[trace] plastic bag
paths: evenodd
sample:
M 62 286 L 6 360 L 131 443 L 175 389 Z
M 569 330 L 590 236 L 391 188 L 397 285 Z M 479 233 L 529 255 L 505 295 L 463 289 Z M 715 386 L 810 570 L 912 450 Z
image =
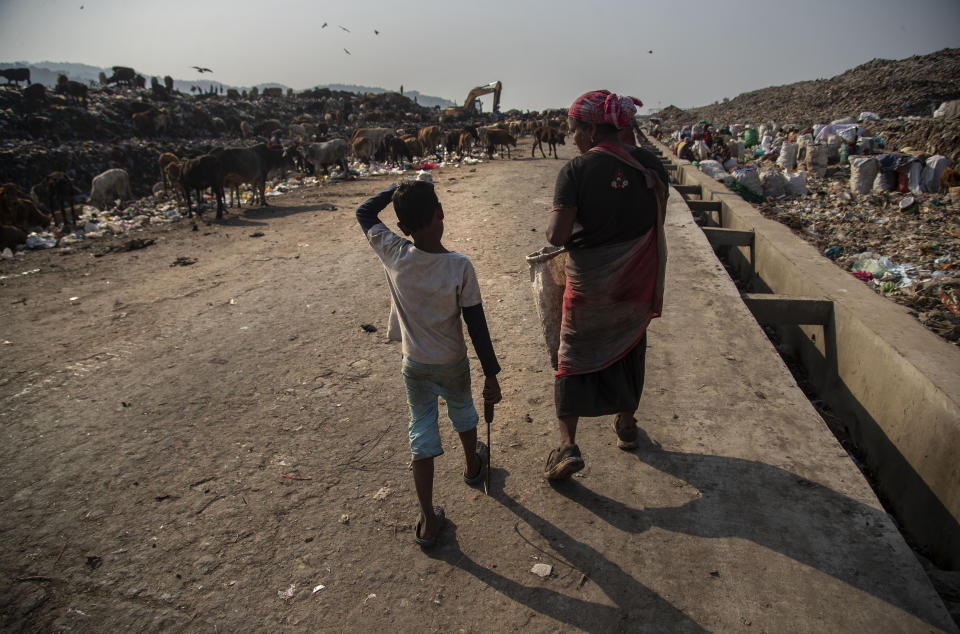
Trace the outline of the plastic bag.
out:
M 760 178 L 762 184 L 763 194 L 765 197 L 774 199 L 782 197 L 786 194 L 786 181 L 783 174 L 775 168 L 768 168 L 761 171 Z
M 852 192 L 858 194 L 868 194 L 872 188 L 879 169 L 879 164 L 876 159 L 869 157 L 863 157 L 853 156 L 848 159 L 851 165 L 851 170 L 849 186 Z
M 784 170 L 793 170 L 796 166 L 797 158 L 799 149 L 797 143 L 784 142 L 781 147 L 780 153 L 776 163 Z
M 877 113 L 865 111 L 860 113 L 859 117 L 859 121 L 862 122 L 869 120 L 872 121 L 879 121 L 880 117 Z
M 732 176 L 724 169 L 720 162 L 713 160 L 702 160 L 699 166 L 701 171 L 715 180 L 719 182 L 727 182 L 732 180 Z
M 550 357 L 552 367 L 556 370 L 558 366 L 558 352 L 560 341 L 560 331 L 562 319 L 562 305 L 566 282 L 565 270 L 566 250 L 561 247 L 547 246 L 527 256 L 526 260 L 530 269 L 530 276 L 537 312 L 540 319 L 546 347 Z
M 921 186 L 926 193 L 938 193 L 940 186 L 940 180 L 944 170 L 949 166 L 950 162 L 946 156 L 936 155 L 928 158 L 921 174 Z
M 806 152 L 805 163 L 808 170 L 821 178 L 825 176 L 828 162 L 828 151 L 826 145 L 822 144 L 815 144 L 806 146 Z
M 758 131 L 754 128 L 747 128 L 744 132 L 744 143 L 747 148 L 755 146 L 759 140 L 759 136 Z
M 737 183 L 751 192 L 758 195 L 763 195 L 763 185 L 757 172 L 753 169 L 748 168 L 735 171 L 734 176 Z
M 911 193 L 918 195 L 924 193 L 922 186 L 921 176 L 924 164 L 918 160 L 910 163 L 908 174 L 908 188 Z
M 804 170 L 799 170 L 795 172 L 787 172 L 783 173 L 785 183 L 786 193 L 793 195 L 804 195 L 809 194 L 806 185 L 806 174 Z

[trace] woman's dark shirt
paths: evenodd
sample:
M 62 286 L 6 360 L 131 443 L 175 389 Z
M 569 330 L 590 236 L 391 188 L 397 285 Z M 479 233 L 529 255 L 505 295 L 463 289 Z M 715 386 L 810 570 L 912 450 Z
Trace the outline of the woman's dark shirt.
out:
M 573 231 L 565 246 L 569 248 L 586 248 L 628 241 L 642 236 L 655 224 L 657 205 L 654 191 L 647 188 L 643 177 L 639 172 L 610 155 L 599 152 L 587 152 L 569 161 L 560 171 L 557 178 L 554 197 L 554 207 L 576 208 L 577 212 Z M 664 183 L 668 182 L 666 171 L 658 159 L 650 152 L 641 148 L 631 148 L 630 152 L 637 161 L 660 176 Z

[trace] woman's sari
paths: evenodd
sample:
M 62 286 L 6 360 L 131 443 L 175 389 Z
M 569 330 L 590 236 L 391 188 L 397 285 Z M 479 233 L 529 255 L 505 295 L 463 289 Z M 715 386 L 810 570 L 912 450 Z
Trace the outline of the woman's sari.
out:
M 590 248 L 572 249 L 568 252 L 565 269 L 567 282 L 564 294 L 557 377 L 592 373 L 610 366 L 625 356 L 642 338 L 651 319 L 660 316 L 662 308 L 666 258 L 666 245 L 664 233 L 664 218 L 667 187 L 655 173 L 641 164 L 620 144 L 602 143 L 589 150 L 608 154 L 640 172 L 646 180 L 646 185 L 656 192 L 657 216 L 655 226 L 643 236 L 630 241 Z

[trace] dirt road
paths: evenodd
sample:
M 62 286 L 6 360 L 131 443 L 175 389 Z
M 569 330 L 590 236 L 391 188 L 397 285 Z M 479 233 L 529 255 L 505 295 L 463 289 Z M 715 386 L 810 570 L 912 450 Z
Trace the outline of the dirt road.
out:
M 446 214 L 445 245 L 473 258 L 499 362 L 504 396 L 494 422 L 492 497 L 464 485 L 454 432 L 441 417 L 446 455 L 437 461 L 435 496 L 449 517 L 439 548 L 427 556 L 414 544 L 415 500 L 408 466 L 407 413 L 399 371 L 399 345 L 385 340 L 388 294 L 382 269 L 355 222 L 355 206 L 392 180 L 378 176 L 273 198 L 271 208 L 246 210 L 220 223 L 185 221 L 138 235 L 158 240 L 146 249 L 94 258 L 95 249 L 32 253 L 0 266 L 0 275 L 40 270 L 4 280 L 0 290 L 0 408 L 0 625 L 6 630 L 69 631 L 505 631 L 728 630 L 761 631 L 765 616 L 783 632 L 800 622 L 842 626 L 903 616 L 907 624 L 939 623 L 920 607 L 936 600 L 915 567 L 885 563 L 910 554 L 837 444 L 826 468 L 804 466 L 818 451 L 789 446 L 770 419 L 744 430 L 718 421 L 742 418 L 759 406 L 802 412 L 787 422 L 808 438 L 818 418 L 777 364 L 749 387 L 749 403 L 696 381 L 752 361 L 716 354 L 708 337 L 692 348 L 704 376 L 670 374 L 680 361 L 663 348 L 688 336 L 681 330 L 651 345 L 648 387 L 657 411 L 640 422 L 670 453 L 619 453 L 608 419 L 583 421 L 580 433 L 588 465 L 561 495 L 539 477 L 548 450 L 555 442 L 551 380 L 523 257 L 541 247 L 555 176 L 564 160 L 530 159 L 522 143 L 518 157 L 433 173 Z M 830 543 L 787 540 L 791 525 L 829 516 L 871 521 L 876 550 L 860 545 L 844 556 L 853 529 L 823 531 Z M 778 505 L 735 489 L 739 481 L 759 491 L 770 484 L 798 517 L 768 517 L 757 510 Z M 710 455 L 733 446 L 760 447 L 775 465 Z M 896 592 L 858 571 L 865 561 L 909 589 Z M 822 593 L 810 604 L 779 601 L 799 585 Z M 867 607 L 845 613 L 850 588 Z M 545 580 L 529 572 L 537 562 L 553 566 Z M 819 485 L 840 472 L 839 495 Z M 715 292 L 700 276 L 677 282 Z M 472 353 L 475 393 L 480 394 L 479 367 Z M 662 515 L 675 506 L 689 514 Z

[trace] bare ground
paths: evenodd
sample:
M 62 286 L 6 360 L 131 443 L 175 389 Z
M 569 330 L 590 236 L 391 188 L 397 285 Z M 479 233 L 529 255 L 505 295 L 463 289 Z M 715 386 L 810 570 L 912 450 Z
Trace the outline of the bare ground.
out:
M 39 269 L 0 284 L 0 484 L 0 628 L 12 631 L 594 631 L 817 631 L 954 629 L 923 572 L 853 464 L 796 386 L 741 302 L 687 211 L 668 217 L 673 241 L 670 314 L 655 324 L 640 419 L 652 440 L 636 453 L 617 451 L 610 418 L 583 420 L 578 438 L 588 466 L 563 487 L 552 488 L 539 477 L 548 449 L 556 443 L 551 380 L 523 257 L 541 247 L 556 173 L 564 160 L 530 159 L 522 142 L 519 157 L 434 172 L 446 214 L 446 246 L 473 258 L 500 364 L 504 399 L 494 421 L 492 496 L 464 485 L 455 434 L 441 416 L 446 455 L 437 461 L 435 495 L 449 515 L 439 547 L 427 555 L 414 544 L 415 500 L 410 473 L 399 347 L 384 338 L 389 302 L 383 271 L 354 221 L 355 206 L 391 179 L 372 178 L 271 198 L 272 207 L 234 212 L 224 222 L 184 222 L 139 233 L 157 243 L 145 249 L 93 257 L 100 248 L 30 253 L 0 267 L 0 276 Z M 545 580 L 530 573 L 536 562 L 553 566 Z M 475 393 L 480 394 L 479 365 L 473 360 Z

